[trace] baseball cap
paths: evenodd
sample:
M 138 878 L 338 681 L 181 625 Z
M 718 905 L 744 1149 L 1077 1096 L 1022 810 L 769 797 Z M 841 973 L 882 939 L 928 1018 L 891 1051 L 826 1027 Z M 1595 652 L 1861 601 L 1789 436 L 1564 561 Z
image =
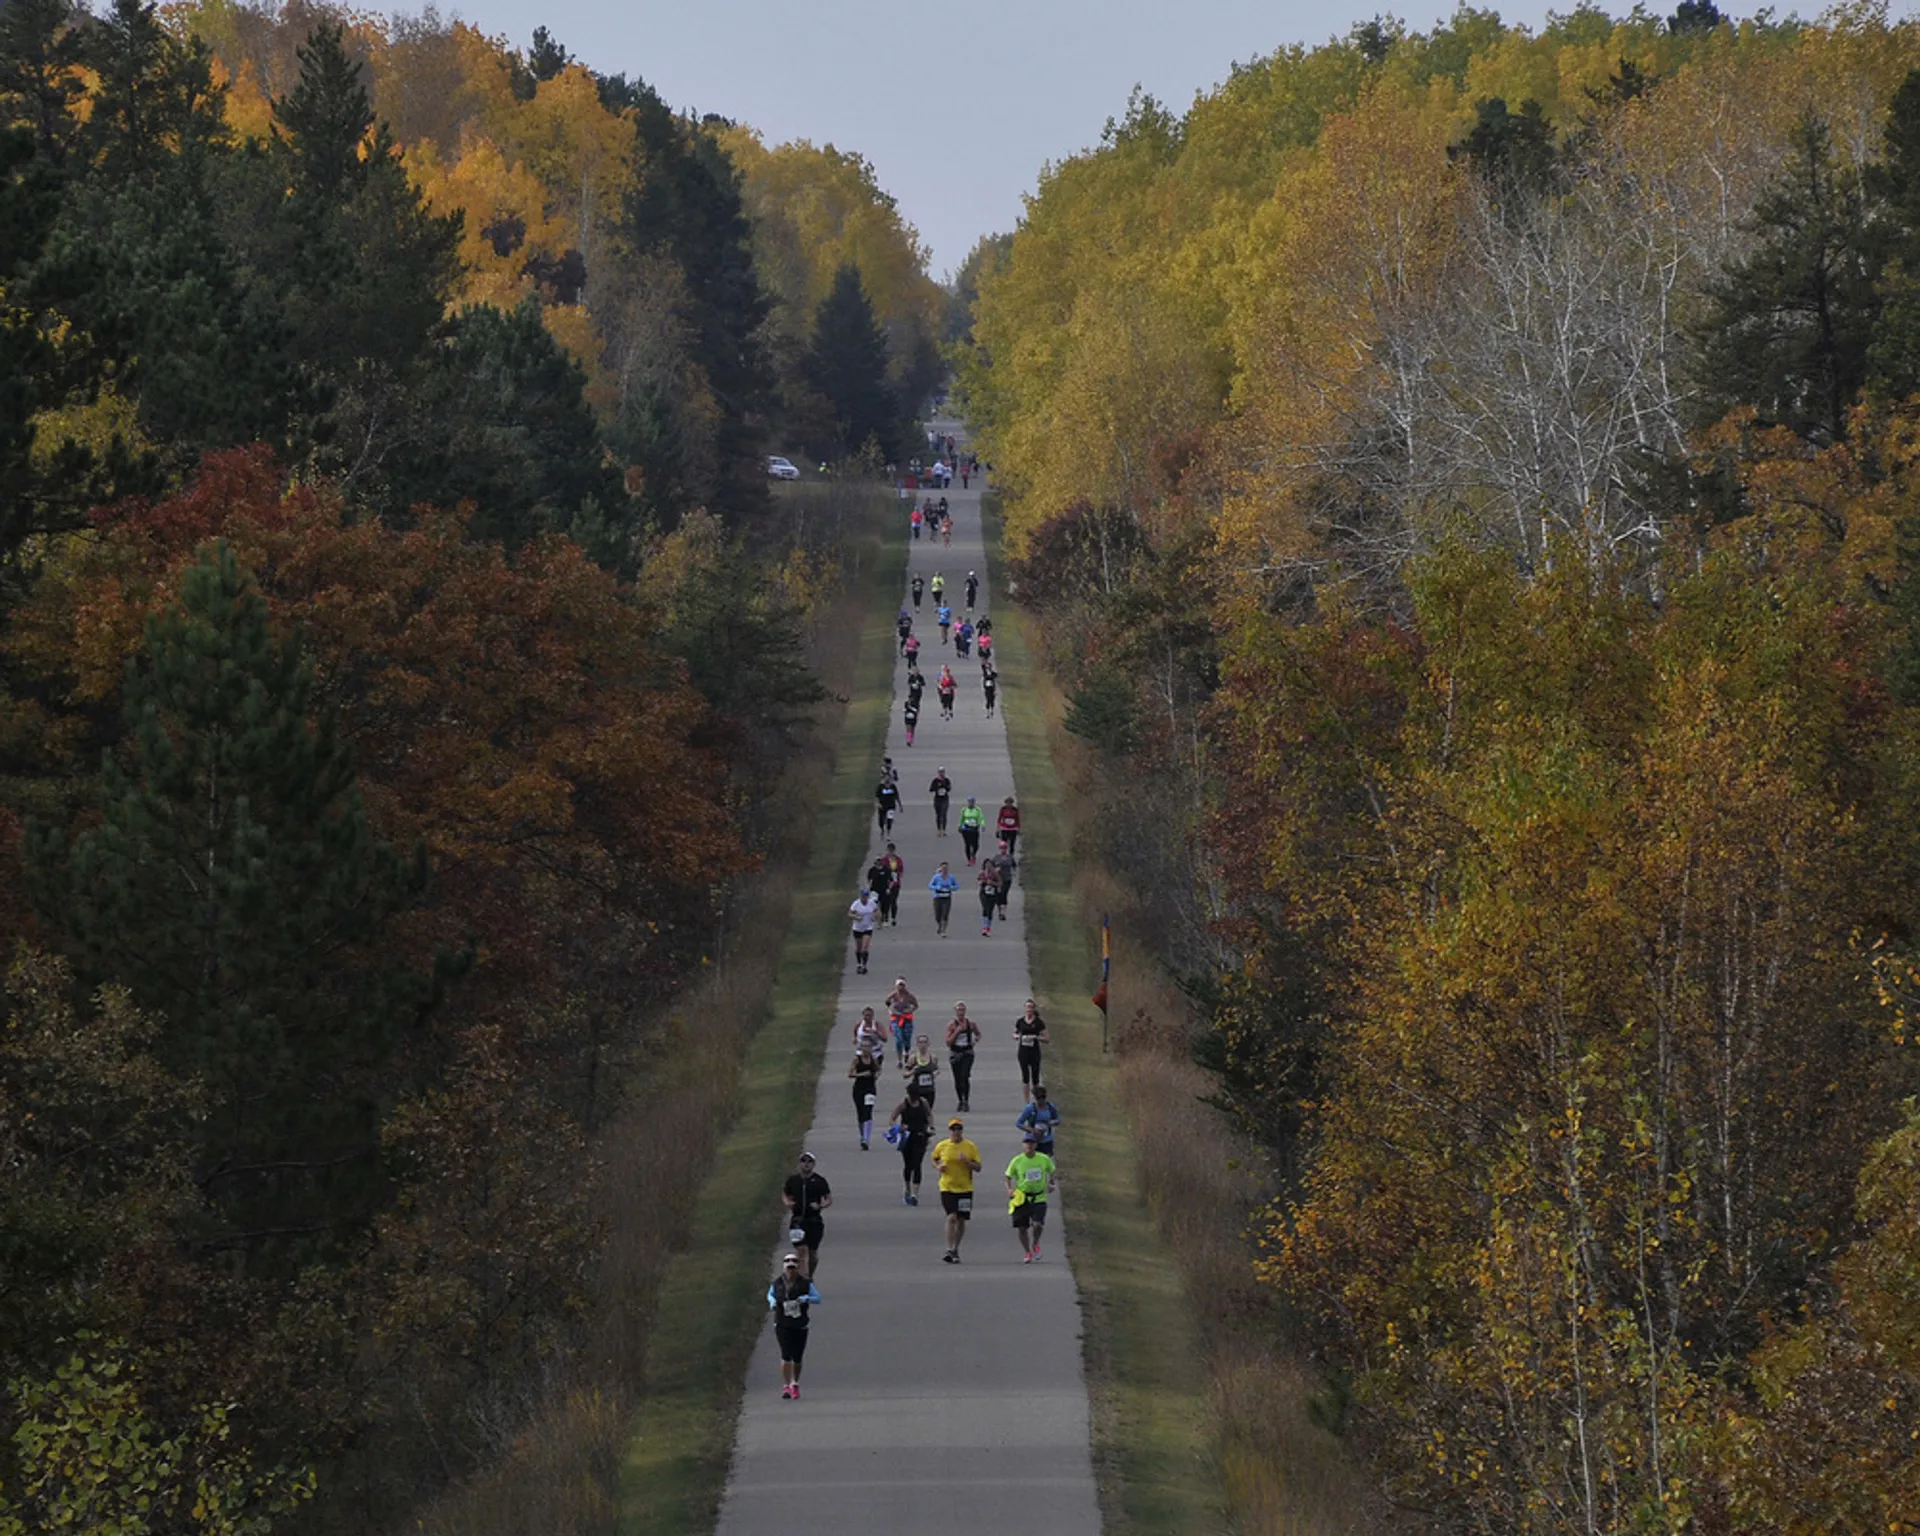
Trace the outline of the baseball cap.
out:
M 797 1252 L 789 1252 L 783 1256 L 782 1264 L 797 1264 L 799 1261 Z
M 814 1154 L 810 1151 L 802 1151 L 799 1158 L 800 1161 L 811 1162 L 817 1161 Z
M 959 1117 L 949 1119 L 948 1128 L 958 1128 L 963 1127 L 964 1123 Z
M 1037 1144 L 1038 1138 L 1034 1131 L 1029 1130 L 1023 1134 L 1021 1139 L 1025 1143 L 1033 1143 Z

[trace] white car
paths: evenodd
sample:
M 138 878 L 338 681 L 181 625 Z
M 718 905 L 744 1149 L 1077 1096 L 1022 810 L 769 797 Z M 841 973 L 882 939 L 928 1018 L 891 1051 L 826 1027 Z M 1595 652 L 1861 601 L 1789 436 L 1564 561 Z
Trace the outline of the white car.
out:
M 796 466 L 785 457 L 770 454 L 767 459 L 767 473 L 770 478 L 781 480 L 799 480 L 800 472 Z

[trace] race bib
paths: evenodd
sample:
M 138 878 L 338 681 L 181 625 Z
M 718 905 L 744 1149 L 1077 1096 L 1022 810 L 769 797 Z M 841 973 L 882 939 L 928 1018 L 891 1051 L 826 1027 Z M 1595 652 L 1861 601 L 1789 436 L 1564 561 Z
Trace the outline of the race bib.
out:
M 790 1318 L 799 1318 L 802 1314 L 802 1305 L 801 1301 L 790 1300 L 783 1303 L 783 1310 L 785 1315 Z
M 970 1195 L 961 1195 L 956 1203 L 958 1212 L 962 1214 L 969 1214 L 971 1210 L 972 1200 Z
M 864 1104 L 870 1108 L 874 1106 L 876 1102 L 876 1095 L 873 1093 L 867 1093 L 864 1097 Z
M 789 1241 L 796 1244 L 800 1244 L 804 1242 L 806 1235 L 804 1228 L 795 1225 L 789 1229 Z

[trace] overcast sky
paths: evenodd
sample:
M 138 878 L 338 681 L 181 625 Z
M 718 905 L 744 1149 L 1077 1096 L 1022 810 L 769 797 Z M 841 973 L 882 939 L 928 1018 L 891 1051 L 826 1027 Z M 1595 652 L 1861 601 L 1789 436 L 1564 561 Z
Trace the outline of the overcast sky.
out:
M 674 107 L 716 113 L 754 125 L 771 142 L 805 139 L 864 154 L 932 250 L 936 278 L 958 266 L 980 235 L 1012 229 L 1043 165 L 1095 143 L 1107 118 L 1121 114 L 1135 82 L 1178 110 L 1225 76 L 1232 65 L 1296 42 L 1315 45 L 1382 11 L 1401 15 L 1412 30 L 1426 31 L 1454 10 L 1450 0 L 1392 4 L 1349 0 L 971 0 L 965 4 L 903 4 L 869 0 L 670 0 L 441 0 L 441 8 L 521 47 L 542 24 L 581 61 L 601 73 L 639 74 Z M 1496 5 L 1507 21 L 1539 27 L 1549 6 Z M 1722 10 L 1751 15 L 1754 6 L 1721 0 Z M 1895 15 L 1910 14 L 1917 0 L 1894 0 Z M 1606 8 L 1621 15 L 1631 0 L 1614 0 Z M 1669 0 L 1648 0 L 1652 11 L 1672 9 Z

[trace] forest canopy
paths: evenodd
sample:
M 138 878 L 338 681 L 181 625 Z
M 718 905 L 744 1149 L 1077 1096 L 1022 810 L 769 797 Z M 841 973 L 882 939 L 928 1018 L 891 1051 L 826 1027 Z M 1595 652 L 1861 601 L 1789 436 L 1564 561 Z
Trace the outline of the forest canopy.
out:
M 601 1140 L 678 1044 L 667 1004 L 700 975 L 777 831 L 777 786 L 820 685 L 806 659 L 847 557 L 840 513 L 810 519 L 768 489 L 765 454 L 793 443 L 834 461 L 890 459 L 935 381 L 942 303 L 917 236 L 858 159 L 671 110 L 641 79 L 589 69 L 542 28 L 523 50 L 431 13 L 391 22 L 325 6 L 12 0 L 0 9 L 0 1352 L 0 1531 L 410 1528 L 435 1492 L 506 1455 L 548 1403 L 576 1394 L 607 1238 Z M 830 294 L 873 319 L 870 346 L 820 390 L 818 316 Z
M 1003 489 L 1015 577 L 1065 691 L 1098 851 L 1141 901 L 1142 931 L 1201 1006 L 1191 1050 L 1273 1170 L 1249 1263 L 1285 1302 L 1328 1383 L 1325 1418 L 1369 1454 L 1393 1500 L 1444 1530 L 1920 1530 L 1915 958 L 1920 378 L 1920 30 L 1869 3 L 1802 20 L 1732 20 L 1692 2 L 1668 17 L 1577 8 L 1536 32 L 1465 7 L 1428 34 L 1385 20 L 1244 64 L 1182 114 L 1138 93 L 1090 151 L 1050 167 L 1006 248 L 981 270 L 959 384 Z

